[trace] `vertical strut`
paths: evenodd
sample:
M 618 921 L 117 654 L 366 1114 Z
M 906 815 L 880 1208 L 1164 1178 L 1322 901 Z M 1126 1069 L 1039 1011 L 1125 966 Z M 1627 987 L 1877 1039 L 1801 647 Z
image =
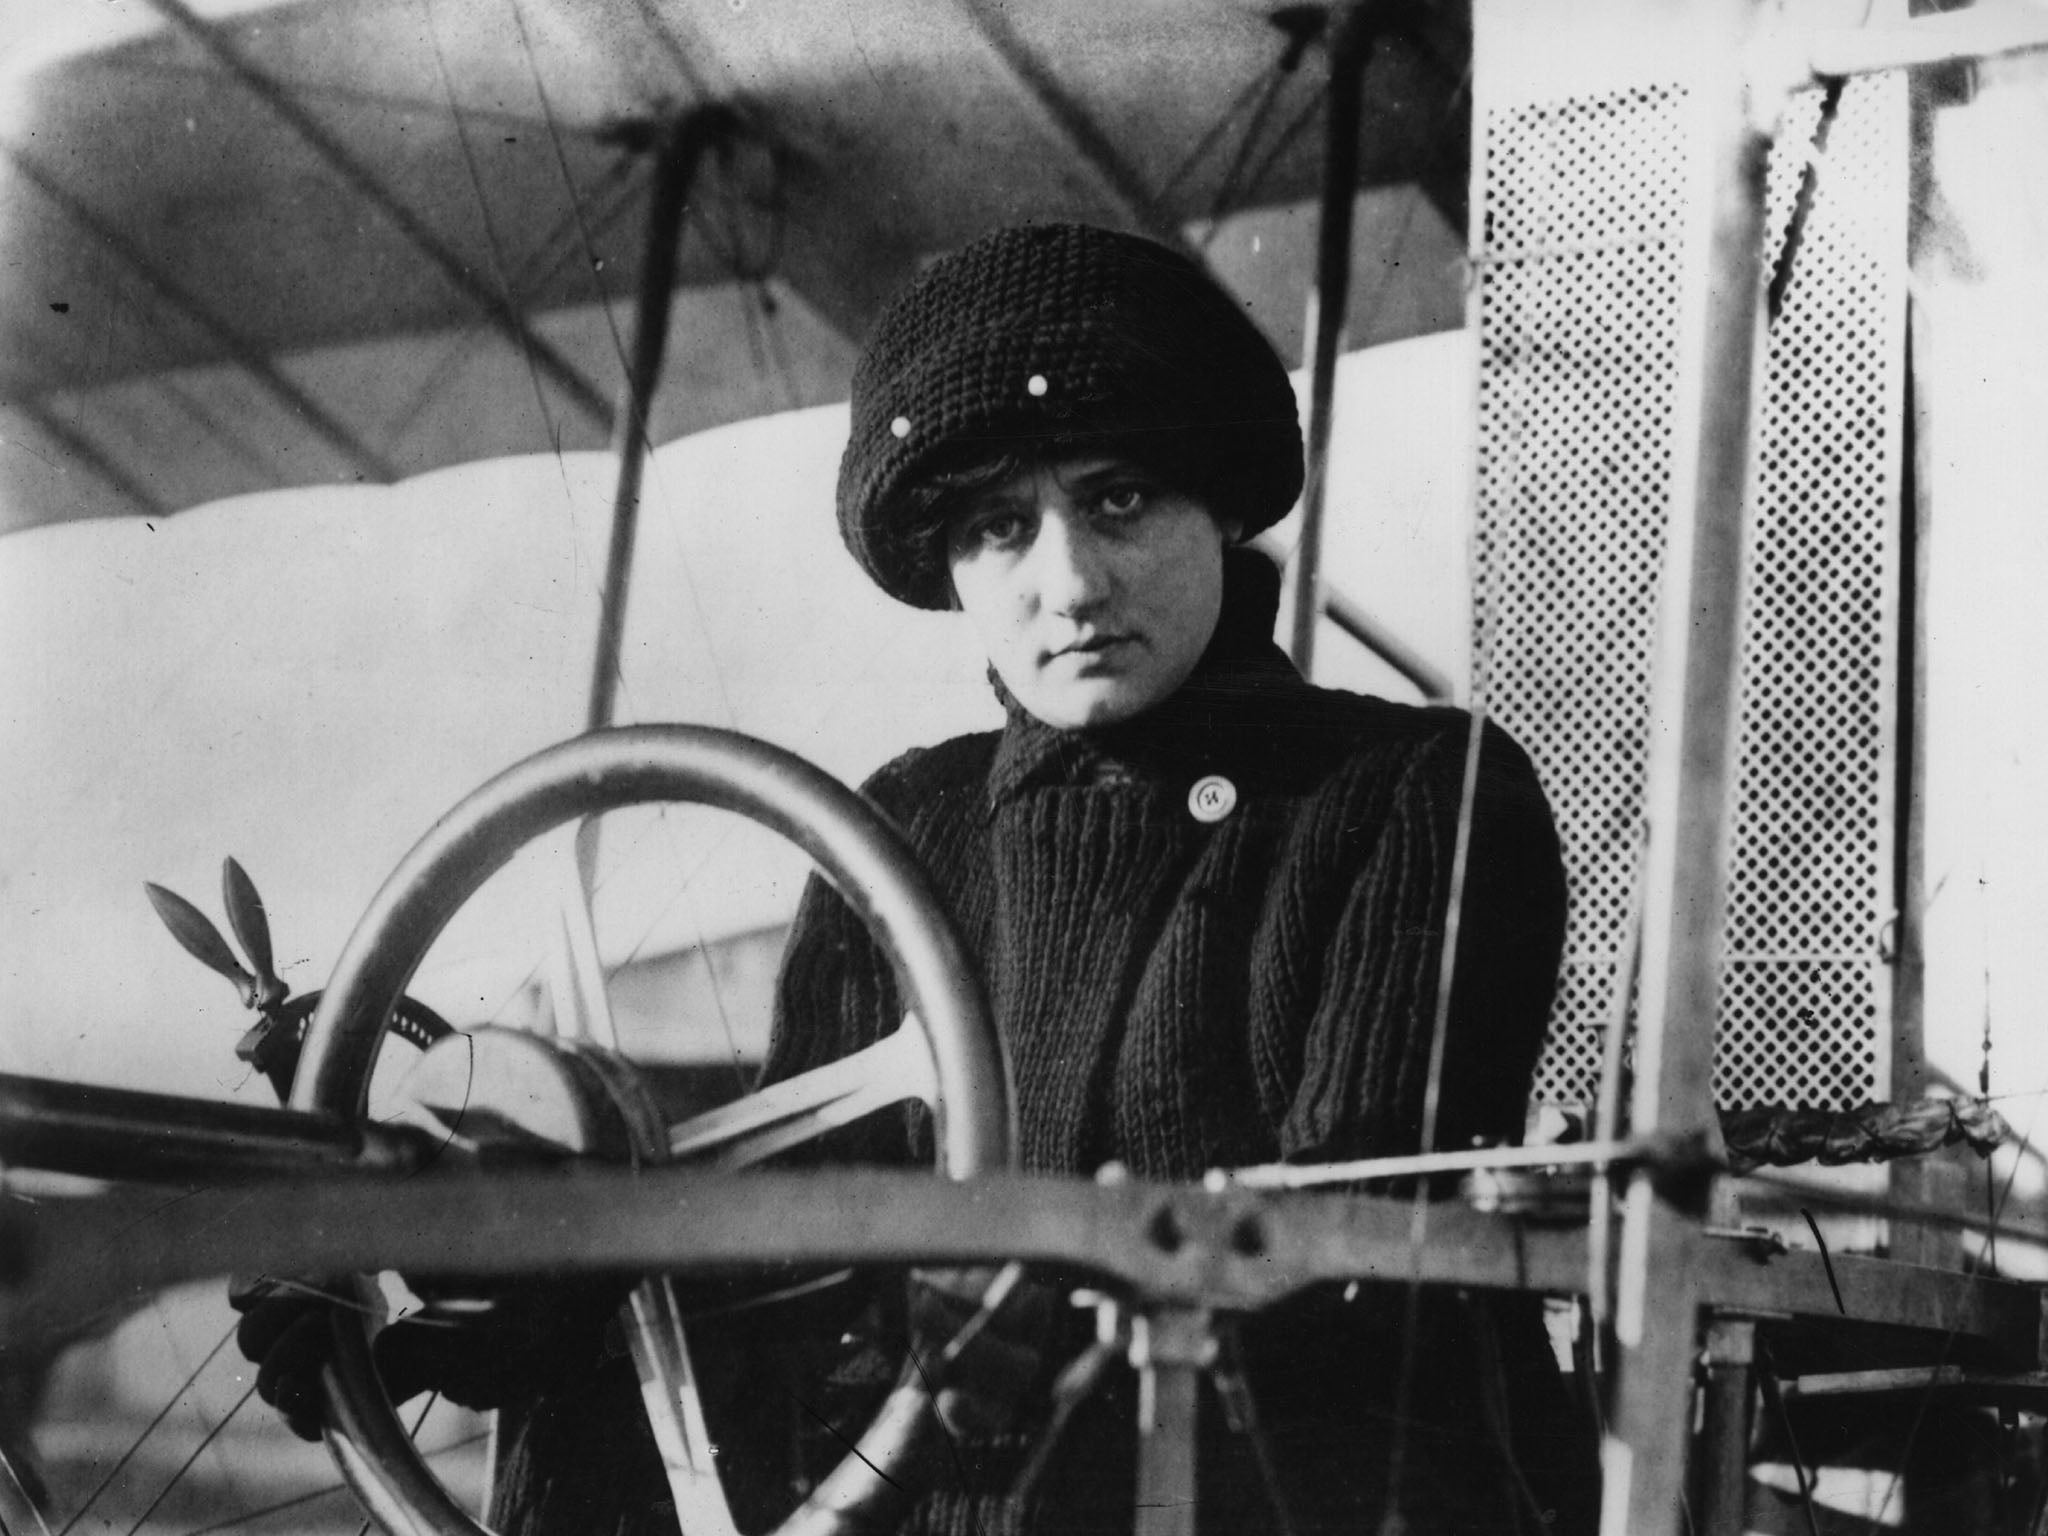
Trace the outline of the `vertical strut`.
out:
M 1320 555 L 1337 363 L 1346 324 L 1350 284 L 1352 232 L 1358 173 L 1358 135 L 1361 116 L 1362 74 L 1373 36 L 1364 18 L 1368 0 L 1345 0 L 1331 14 L 1328 38 L 1329 83 L 1326 101 L 1326 147 L 1319 219 L 1317 264 L 1307 329 L 1312 349 L 1306 471 L 1291 624 L 1290 657 L 1305 676 L 1312 671 L 1315 628 L 1323 610 Z
M 1668 553 L 1661 607 L 1645 794 L 1648 841 L 1633 1134 L 1715 1135 L 1711 1080 L 1726 896 L 1727 803 L 1733 753 L 1744 512 L 1753 471 L 1750 434 L 1761 362 L 1762 235 L 1767 139 L 1752 120 L 1739 61 L 1752 10 L 1750 0 L 1715 0 L 1707 15 L 1710 40 L 1691 85 L 1699 210 L 1693 232 L 1695 282 L 1684 323 Z M 1708 1182 L 1703 1176 L 1646 1168 L 1631 1176 L 1624 1205 L 1616 1311 L 1619 1377 L 1612 1427 L 1603 1451 L 1603 1536 L 1677 1536 L 1684 1527 L 1685 1467 L 1701 1296 L 1696 1262 Z
M 1695 1482 L 1700 1506 L 1694 1528 L 1701 1536 L 1742 1536 L 1746 1526 L 1747 1456 L 1755 1382 L 1756 1323 L 1750 1319 L 1728 1318 L 1714 1320 L 1709 1326 L 1704 1361 L 1705 1373 L 1700 1462 Z
M 682 223 L 699 162 L 709 144 L 732 127 L 734 119 L 728 108 L 714 106 L 690 111 L 662 128 L 658 136 L 633 337 L 623 404 L 615 414 L 613 447 L 618 459 L 618 474 L 587 720 L 588 729 L 600 729 L 612 722 L 628 589 L 630 579 L 652 403 L 661 376 L 679 256 Z
M 1133 1318 L 1131 1359 L 1139 1374 L 1139 1437 L 1135 1521 L 1136 1536 L 1193 1536 L 1197 1528 L 1197 1436 L 1201 1374 L 1215 1363 L 1217 1347 L 1209 1313 L 1197 1308 L 1168 1308 Z

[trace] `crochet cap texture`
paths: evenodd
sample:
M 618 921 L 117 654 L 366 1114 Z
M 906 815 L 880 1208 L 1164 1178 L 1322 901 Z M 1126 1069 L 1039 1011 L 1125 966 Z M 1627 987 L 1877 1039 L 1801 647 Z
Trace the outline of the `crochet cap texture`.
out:
M 837 501 L 840 529 L 848 550 L 884 591 L 918 607 L 948 606 L 944 565 L 905 525 L 903 492 L 939 457 L 956 469 L 982 445 L 989 456 L 1029 449 L 1034 440 L 1073 450 L 1099 439 L 1106 451 L 1129 451 L 1254 534 L 1285 516 L 1301 491 L 1302 443 L 1291 384 L 1271 345 L 1230 296 L 1190 260 L 1143 238 L 1081 225 L 1027 225 L 999 231 L 935 262 L 893 301 L 876 326 L 853 376 L 850 438 L 841 463 Z

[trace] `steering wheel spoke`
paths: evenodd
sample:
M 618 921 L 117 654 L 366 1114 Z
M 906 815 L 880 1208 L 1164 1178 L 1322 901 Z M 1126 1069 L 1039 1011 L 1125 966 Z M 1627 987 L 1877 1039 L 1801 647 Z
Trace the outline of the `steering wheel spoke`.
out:
M 653 1277 L 637 1286 L 623 1313 L 627 1342 L 640 1382 L 645 1411 L 675 1504 L 680 1526 L 687 1536 L 737 1536 L 737 1529 L 718 1473 L 713 1445 L 674 1287 L 666 1277 Z
M 675 1160 L 702 1160 L 720 1169 L 752 1166 L 888 1106 L 914 1099 L 932 1108 L 939 1104 L 938 1081 L 924 1027 L 911 1015 L 898 1028 L 861 1051 L 770 1086 L 733 1103 L 696 1115 L 670 1128 L 668 1153 Z

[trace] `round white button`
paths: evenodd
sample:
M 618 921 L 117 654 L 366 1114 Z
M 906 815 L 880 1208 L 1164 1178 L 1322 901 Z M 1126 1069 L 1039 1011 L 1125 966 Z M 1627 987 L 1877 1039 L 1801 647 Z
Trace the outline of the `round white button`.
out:
M 1048 382 L 1045 376 L 1041 374 L 1034 374 L 1027 381 L 1026 387 L 1029 394 L 1034 397 L 1043 397 L 1048 391 Z
M 898 416 L 891 422 L 890 429 L 893 435 L 899 439 L 907 438 L 911 430 L 911 423 L 907 417 Z
M 1219 822 L 1230 815 L 1237 803 L 1237 790 L 1230 780 L 1220 775 L 1209 775 L 1200 779 L 1191 787 L 1188 798 L 1188 810 L 1196 820 L 1207 823 Z

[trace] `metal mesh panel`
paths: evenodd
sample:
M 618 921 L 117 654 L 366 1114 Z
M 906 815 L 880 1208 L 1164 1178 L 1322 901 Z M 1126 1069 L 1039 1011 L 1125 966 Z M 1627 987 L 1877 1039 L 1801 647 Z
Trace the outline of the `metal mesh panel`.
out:
M 1537 1094 L 1564 1103 L 1593 1096 L 1639 865 L 1651 654 L 1671 487 L 1689 161 L 1682 91 L 1651 87 L 1492 112 L 1482 124 L 1476 253 L 1481 348 L 1477 654 L 1486 706 L 1532 751 L 1556 808 L 1572 886 L 1566 962 Z M 1880 78 L 1845 90 L 1809 197 L 1783 311 L 1773 327 L 1758 444 L 1762 456 L 1743 644 L 1730 915 L 1715 1081 L 1718 1102 L 1845 1106 L 1884 1094 L 1889 998 L 1877 940 L 1889 903 L 1896 509 L 1905 189 L 1903 86 Z M 1783 246 L 1819 108 L 1818 91 L 1800 99 L 1773 162 L 1769 224 L 1773 251 Z
M 1739 680 L 1741 734 L 1734 804 L 1728 955 L 1714 1078 L 1721 1102 L 1847 1106 L 1888 1095 L 1889 972 L 1878 951 L 1892 899 L 1899 423 L 1901 419 L 1906 191 L 1905 82 L 1898 77 L 1859 80 L 1844 91 L 1813 175 L 1782 308 L 1772 326 L 1758 438 L 1759 482 L 1750 531 L 1754 551 Z M 1794 100 L 1771 169 L 1767 249 L 1784 251 L 1823 100 L 1816 89 Z

